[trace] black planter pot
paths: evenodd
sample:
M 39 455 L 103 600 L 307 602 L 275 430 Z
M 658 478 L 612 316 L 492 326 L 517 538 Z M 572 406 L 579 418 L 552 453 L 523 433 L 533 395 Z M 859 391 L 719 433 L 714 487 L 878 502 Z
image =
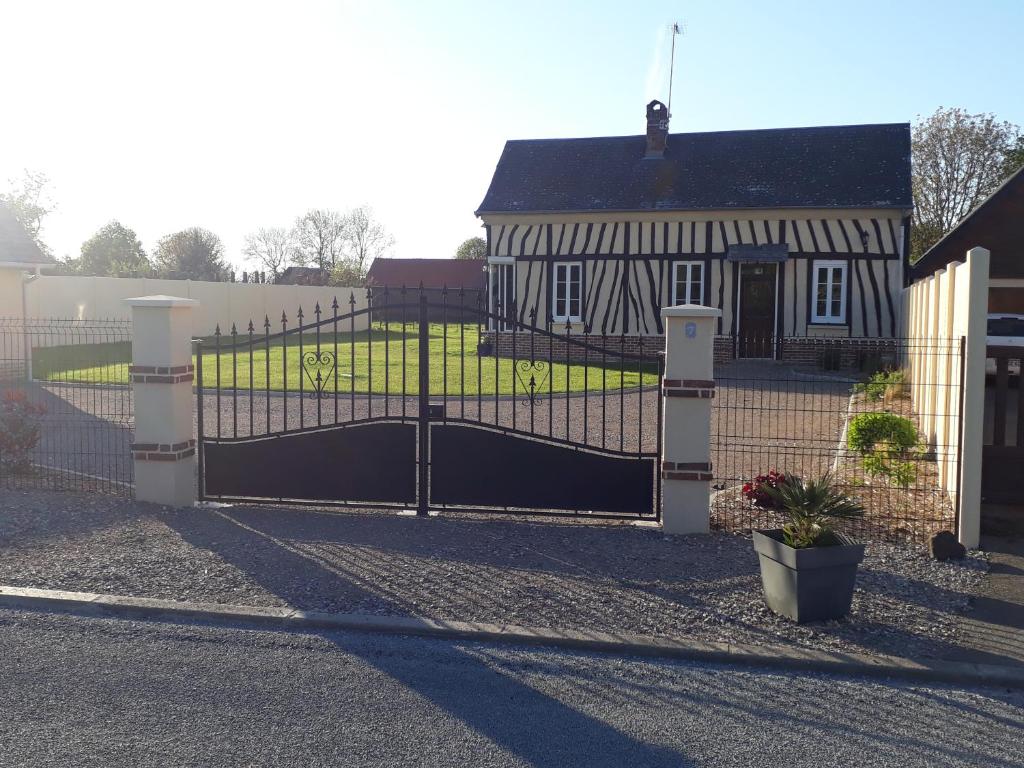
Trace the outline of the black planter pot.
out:
M 782 529 L 753 531 L 754 548 L 759 557 L 763 588 L 766 602 L 773 611 L 800 623 L 841 618 L 848 613 L 851 606 L 857 568 L 864 556 L 864 546 L 839 535 L 840 543 L 835 545 L 796 549 L 784 544 Z
M 482 342 L 478 342 L 477 349 L 477 354 L 482 357 L 486 356 L 490 356 L 493 352 L 493 343 L 489 341 Z

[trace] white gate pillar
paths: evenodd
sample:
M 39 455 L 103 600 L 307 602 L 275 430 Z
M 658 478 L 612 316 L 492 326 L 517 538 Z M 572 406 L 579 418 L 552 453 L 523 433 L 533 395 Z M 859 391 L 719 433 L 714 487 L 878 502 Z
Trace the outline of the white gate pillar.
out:
M 680 305 L 662 309 L 666 340 L 664 378 L 662 384 L 662 404 L 664 411 L 662 439 L 662 524 L 664 532 L 673 534 L 708 533 L 710 528 L 710 483 L 712 478 L 710 452 L 711 399 L 714 395 L 713 349 L 715 330 L 721 310 L 698 305 Z
M 191 348 L 191 310 L 199 302 L 191 299 L 158 295 L 127 299 L 126 303 L 132 308 L 133 334 L 130 376 L 134 401 L 135 439 L 132 446 L 136 499 L 172 506 L 191 506 L 196 500 L 196 475 L 195 442 L 193 438 L 193 409 L 192 384 L 194 377 Z

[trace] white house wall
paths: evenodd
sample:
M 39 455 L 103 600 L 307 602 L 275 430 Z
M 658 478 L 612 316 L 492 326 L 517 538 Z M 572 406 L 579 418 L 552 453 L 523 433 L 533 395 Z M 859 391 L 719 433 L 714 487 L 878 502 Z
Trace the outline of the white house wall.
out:
M 550 306 L 548 265 L 554 261 L 581 261 L 584 266 L 584 301 L 586 320 L 592 333 L 662 333 L 659 307 L 672 302 L 671 263 L 680 260 L 705 261 L 704 303 L 723 309 L 719 333 L 735 332 L 736 282 L 739 266 L 724 259 L 729 246 L 785 243 L 790 254 L 779 275 L 779 327 L 784 335 L 894 336 L 897 332 L 899 294 L 904 284 L 900 212 L 870 211 L 821 211 L 702 214 L 655 214 L 630 219 L 581 213 L 570 221 L 553 215 L 485 216 L 490 256 L 517 260 L 517 307 L 522 322 L 546 323 Z M 847 262 L 847 323 L 840 326 L 819 326 L 809 323 L 810 262 L 816 259 L 839 259 Z

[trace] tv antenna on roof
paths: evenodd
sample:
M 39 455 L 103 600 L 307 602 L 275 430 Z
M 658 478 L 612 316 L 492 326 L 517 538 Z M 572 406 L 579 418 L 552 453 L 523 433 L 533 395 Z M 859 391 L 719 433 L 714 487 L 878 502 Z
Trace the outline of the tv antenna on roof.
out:
M 674 64 L 675 41 L 677 36 L 684 33 L 685 27 L 680 25 L 678 22 L 674 22 L 670 25 L 671 43 L 670 72 L 670 78 L 667 111 L 670 118 L 671 116 L 672 92 L 673 86 Z

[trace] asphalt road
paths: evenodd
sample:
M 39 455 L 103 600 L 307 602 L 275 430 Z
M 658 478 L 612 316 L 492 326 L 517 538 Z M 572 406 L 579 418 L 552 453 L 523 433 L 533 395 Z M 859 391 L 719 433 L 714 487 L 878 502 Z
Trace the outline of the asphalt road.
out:
M 391 637 L 338 634 L 304 635 L 0 612 L 0 766 L 38 766 L 624 766 L 1019 766 L 1024 764 L 1024 695 L 1002 691 L 981 691 L 773 673 L 715 667 Z

